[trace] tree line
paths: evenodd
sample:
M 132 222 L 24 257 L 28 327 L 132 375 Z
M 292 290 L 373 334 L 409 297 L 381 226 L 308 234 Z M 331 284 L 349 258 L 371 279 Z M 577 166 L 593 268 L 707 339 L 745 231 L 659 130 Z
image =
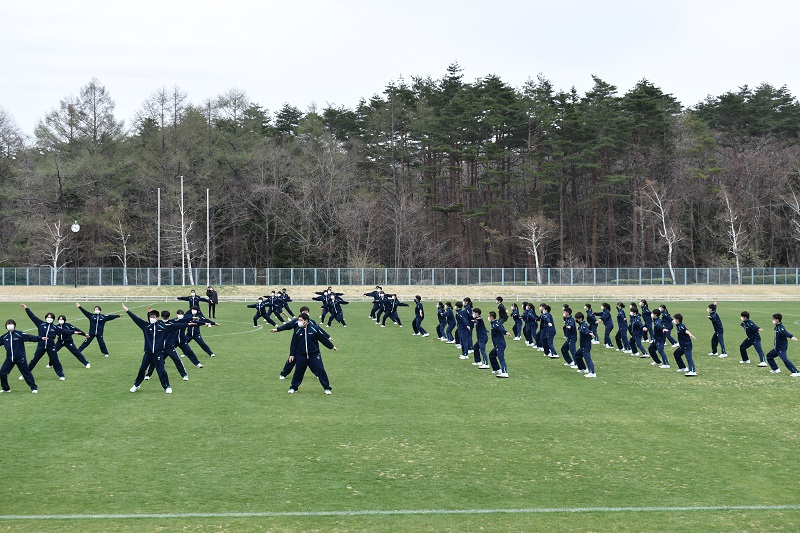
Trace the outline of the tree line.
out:
M 786 87 L 746 86 L 687 107 L 645 79 L 621 95 L 617 87 L 595 76 L 590 91 L 558 90 L 541 75 L 516 89 L 492 74 L 468 83 L 456 63 L 440 78 L 421 77 L 391 82 L 384 91 L 349 108 L 330 105 L 303 111 L 289 104 L 271 113 L 238 88 L 196 104 L 178 87 L 158 89 L 146 98 L 128 128 L 114 116 L 114 100 L 99 80 L 93 79 L 74 96 L 65 97 L 37 123 L 33 138 L 26 139 L 8 111 L 0 111 L 0 264 L 7 266 L 53 265 L 57 268 L 77 260 L 83 266 L 154 266 L 157 254 L 157 189 L 161 189 L 161 265 L 206 265 L 206 189 L 210 198 L 210 266 L 256 267 L 323 266 L 449 267 L 786 266 L 798 264 L 800 152 L 800 105 Z M 78 235 L 68 231 L 73 219 L 82 225 Z M 185 182 L 184 205 L 180 201 L 180 176 Z

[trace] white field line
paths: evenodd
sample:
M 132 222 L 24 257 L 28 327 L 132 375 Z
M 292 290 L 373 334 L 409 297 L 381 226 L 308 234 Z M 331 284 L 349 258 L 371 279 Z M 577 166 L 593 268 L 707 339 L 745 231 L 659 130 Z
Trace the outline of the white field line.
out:
M 330 511 L 264 512 L 179 513 L 106 514 L 4 515 L 0 515 L 0 520 L 81 520 L 104 519 L 158 519 L 215 518 L 306 517 L 391 516 L 414 515 L 460 515 L 483 514 L 549 514 L 594 513 L 704 512 L 735 511 L 767 511 L 800 510 L 800 504 L 787 504 L 783 505 L 739 505 L 659 507 L 655 506 L 637 507 L 579 507 L 500 509 L 420 509 L 390 510 Z

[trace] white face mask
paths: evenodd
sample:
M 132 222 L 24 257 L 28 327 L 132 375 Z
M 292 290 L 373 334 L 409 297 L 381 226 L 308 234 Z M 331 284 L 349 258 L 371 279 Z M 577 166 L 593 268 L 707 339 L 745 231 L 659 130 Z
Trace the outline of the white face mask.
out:
M 47 317 L 46 320 L 46 321 L 48 324 L 52 324 L 54 321 L 55 320 L 51 317 Z
M 298 321 L 297 324 L 301 328 L 306 326 L 306 322 L 302 321 Z
M 8 331 L 14 331 L 15 327 L 15 325 L 13 324 L 9 324 L 6 326 Z
M 150 321 L 151 324 L 154 324 L 159 320 L 155 317 L 150 317 L 149 321 Z
M 674 320 L 672 321 L 674 325 L 677 325 L 678 323 L 678 321 L 676 320 Z
M 197 294 L 193 292 L 189 295 L 192 297 L 195 297 L 196 295 Z
M 66 322 L 62 319 L 60 319 L 59 321 L 58 319 L 58 324 L 61 325 L 62 325 Z
M 96 314 L 100 314 L 100 310 L 99 309 L 95 309 L 94 312 Z
M 182 319 L 184 316 L 183 314 L 180 314 L 176 315 L 178 319 Z
M 777 320 L 773 320 L 773 324 L 776 325 L 780 324 L 779 323 Z
M 197 315 L 197 310 L 193 310 L 191 311 L 192 315 Z

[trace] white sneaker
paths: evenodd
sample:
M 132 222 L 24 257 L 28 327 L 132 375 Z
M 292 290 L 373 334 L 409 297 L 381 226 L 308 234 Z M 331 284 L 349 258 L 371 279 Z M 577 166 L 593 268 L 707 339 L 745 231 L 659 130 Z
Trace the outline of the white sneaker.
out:
M 767 367 L 768 365 L 769 364 L 765 362 L 761 362 L 756 366 L 761 367 Z
M 459 358 L 459 359 L 464 360 L 468 359 L 468 356 L 464 355 L 460 355 Z
M 24 378 L 21 374 L 18 379 L 20 380 L 24 380 Z
M 209 355 L 211 356 L 209 357 L 215 357 L 215 354 L 213 353 Z
M 38 389 L 32 389 L 31 392 L 32 394 L 36 394 L 38 393 Z M 8 391 L 2 391 L 5 392 L 10 392 L 10 390 Z
M 571 363 L 567 364 L 569 367 L 574 369 L 578 368 L 576 363 L 572 362 L 574 363 Z
M 404 325 L 399 325 L 400 328 L 404 327 L 402 326 Z
M 331 395 L 332 393 L 331 389 L 325 389 L 324 392 L 327 395 Z
M 46 368 L 52 368 L 50 364 L 48 364 L 47 363 Z
M 289 394 L 293 394 L 297 391 L 295 389 L 291 388 L 288 391 Z
M 685 373 L 685 376 L 692 377 L 697 376 L 697 374 L 698 373 L 689 371 Z
M 461 345 L 460 344 L 456 344 L 455 347 L 460 350 L 461 349 Z
M 496 375 L 502 372 L 499 370 L 492 370 L 491 374 Z
M 279 375 L 279 379 L 281 380 L 285 380 L 287 378 L 283 375 Z
M 666 364 L 662 364 L 658 367 L 662 369 L 667 369 L 671 368 L 670 365 Z
M 751 364 L 751 362 L 748 358 L 748 360 L 740 360 L 739 363 L 742 364 Z
M 419 333 L 412 333 L 412 337 L 413 336 L 421 335 Z
M 481 364 L 477 366 L 479 367 L 477 368 L 482 369 L 487 369 L 491 368 L 491 366 L 487 364 Z
M 723 353 L 719 355 L 718 354 L 718 358 L 727 358 L 729 354 Z
M 144 379 L 146 380 L 150 380 L 150 376 L 146 375 L 145 375 Z
M 592 341 L 591 342 L 591 343 L 596 345 L 601 343 L 599 342 L 601 341 L 594 340 Z
M 632 354 L 632 350 L 628 349 L 623 349 L 622 351 L 623 353 Z
M 711 352 L 707 355 L 712 356 L 718 356 L 718 353 L 716 352 Z
M 386 326 L 385 325 L 381 325 L 380 327 L 385 328 Z
M 205 367 L 201 364 L 203 363 L 199 363 L 195 366 L 198 368 L 203 368 Z
M 468 354 L 474 354 L 474 350 L 468 350 Z
M 680 372 L 684 373 L 688 372 L 688 369 L 686 368 L 680 368 L 676 370 L 678 371 L 676 372 L 682 373 Z
M 480 362 L 473 362 L 472 365 L 475 366 L 479 366 L 483 364 Z
M 791 372 L 790 377 L 800 377 L 800 372 L 794 372 L 796 373 L 792 373 Z
M 91 364 L 89 363 L 88 362 L 85 366 L 85 368 L 89 369 L 90 367 L 91 369 Z
M 424 337 L 428 337 L 430 335 L 427 333 L 423 334 L 420 336 Z
M 578 369 L 577 372 L 578 373 L 588 374 L 589 373 L 588 369 Z
M 507 378 L 509 377 L 508 373 L 503 373 L 501 372 L 495 375 L 499 378 Z
M 65 380 L 65 376 L 60 376 L 59 379 L 59 381 L 63 381 Z
M 654 361 L 650 363 L 653 366 L 659 365 L 660 364 Z
M 550 354 L 549 357 L 553 359 L 557 359 L 561 357 L 560 356 L 556 354 Z
M 182 379 L 183 381 L 187 381 L 189 380 L 189 376 L 188 375 L 184 375 Z
M 448 341 L 445 343 L 450 344 L 455 344 L 455 343 L 454 339 L 453 341 Z
M 525 341 L 526 346 L 533 346 L 533 344 L 526 341 L 526 343 Z
M 770 369 L 770 373 L 776 374 L 781 372 L 782 371 L 778 368 L 779 369 L 771 370 Z
M 139 388 L 138 386 L 134 385 L 130 390 L 131 393 L 135 393 Z
M 166 395 L 167 394 L 171 394 L 172 393 L 172 389 L 171 387 L 167 387 L 165 390 Z
M 589 378 L 596 378 L 596 374 L 594 373 L 586 373 L 584 376 L 584 377 Z
M 570 363 L 565 363 L 567 362 L 563 363 L 564 366 L 568 366 L 569 367 L 573 365 Z
M 676 342 L 671 346 L 674 348 L 679 348 L 680 346 L 680 344 Z
M 522 339 L 519 337 L 514 337 L 513 339 L 514 341 L 518 341 Z

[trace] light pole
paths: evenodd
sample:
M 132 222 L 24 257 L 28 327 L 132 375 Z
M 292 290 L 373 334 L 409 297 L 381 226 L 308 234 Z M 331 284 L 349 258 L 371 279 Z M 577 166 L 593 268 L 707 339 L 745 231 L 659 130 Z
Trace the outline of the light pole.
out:
M 78 270 L 78 253 L 79 251 L 77 245 L 77 235 L 80 230 L 80 226 L 76 220 L 71 227 L 71 230 L 75 236 L 76 240 L 75 257 L 75 262 L 74 283 L 74 287 L 77 288 Z

